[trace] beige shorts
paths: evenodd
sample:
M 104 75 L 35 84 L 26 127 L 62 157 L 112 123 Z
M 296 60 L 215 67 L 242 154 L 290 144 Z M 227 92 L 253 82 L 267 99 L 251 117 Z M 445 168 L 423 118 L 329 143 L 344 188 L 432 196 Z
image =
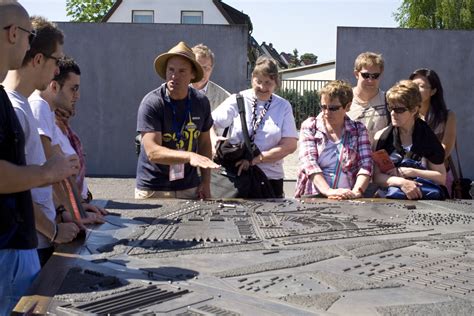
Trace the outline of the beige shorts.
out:
M 197 199 L 197 187 L 188 189 L 176 191 L 151 191 L 135 188 L 135 199 L 140 199 L 161 198 L 185 199 Z

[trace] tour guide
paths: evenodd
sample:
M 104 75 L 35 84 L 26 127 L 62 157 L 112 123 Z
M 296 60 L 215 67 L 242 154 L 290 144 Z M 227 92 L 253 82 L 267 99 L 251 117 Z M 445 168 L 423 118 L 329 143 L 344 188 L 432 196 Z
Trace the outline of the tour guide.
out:
M 203 69 L 196 60 L 193 52 L 184 42 L 180 42 L 166 53 L 159 55 L 155 60 L 155 71 L 167 82 L 146 95 L 139 106 L 137 121 L 137 130 L 142 136 L 142 143 L 137 166 L 137 171 L 135 195 L 135 199 L 158 198 L 178 198 L 189 199 L 210 197 L 210 169 L 219 167 L 211 159 L 211 145 L 209 131 L 213 123 L 210 113 L 210 106 L 207 97 L 197 92 L 190 84 L 201 80 L 203 76 Z M 199 177 L 197 169 L 199 166 L 201 177 Z

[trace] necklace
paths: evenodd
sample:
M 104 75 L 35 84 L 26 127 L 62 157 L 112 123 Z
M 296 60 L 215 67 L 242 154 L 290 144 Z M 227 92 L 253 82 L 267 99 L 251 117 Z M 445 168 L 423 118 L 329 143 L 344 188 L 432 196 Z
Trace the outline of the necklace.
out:
M 252 119 L 251 124 L 252 128 L 252 132 L 249 138 L 253 141 L 255 137 L 257 129 L 259 128 L 267 112 L 270 107 L 273 97 L 273 95 L 272 95 L 269 100 L 265 103 L 262 110 L 257 119 L 257 107 L 258 99 L 254 96 L 252 107 Z

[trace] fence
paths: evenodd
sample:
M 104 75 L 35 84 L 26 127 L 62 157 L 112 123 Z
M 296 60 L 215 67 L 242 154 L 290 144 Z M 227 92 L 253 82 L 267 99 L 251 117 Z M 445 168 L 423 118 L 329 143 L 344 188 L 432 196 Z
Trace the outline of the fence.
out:
M 316 116 L 319 112 L 319 108 L 320 100 L 318 92 L 329 80 L 282 80 L 280 90 L 276 93 L 289 101 L 292 105 L 297 128 L 299 129 L 302 122 L 310 116 Z

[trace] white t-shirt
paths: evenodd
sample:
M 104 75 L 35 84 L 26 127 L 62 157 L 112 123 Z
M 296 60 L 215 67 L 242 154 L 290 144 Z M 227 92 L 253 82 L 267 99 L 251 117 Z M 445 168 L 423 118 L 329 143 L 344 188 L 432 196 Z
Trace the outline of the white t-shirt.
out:
M 67 156 L 77 154 L 73 147 L 72 147 L 68 138 L 58 126 L 55 122 L 55 115 L 47 101 L 41 97 L 38 91 L 35 91 L 28 99 L 34 117 L 38 124 L 38 131 L 41 136 L 45 136 L 49 138 L 51 142 L 51 145 L 59 145 L 63 153 Z M 82 198 L 86 198 L 88 189 L 86 181 L 84 181 L 83 189 L 81 193 Z
M 272 102 L 264 118 L 257 131 L 254 142 L 261 151 L 266 151 L 275 147 L 280 141 L 284 137 L 298 138 L 295 122 L 291 105 L 288 101 L 274 94 L 273 93 Z M 235 93 L 228 98 L 212 112 L 215 127 L 220 128 L 225 128 L 233 124 L 232 132 L 230 136 L 231 143 L 238 143 L 243 142 L 242 129 Z M 284 179 L 283 163 L 283 159 L 280 160 L 272 163 L 260 163 L 259 166 L 269 179 Z M 246 120 L 250 135 L 252 135 L 252 130 L 251 126 L 252 118 L 252 107 L 255 97 L 253 89 L 249 89 L 241 92 L 245 102 Z M 257 106 L 257 116 L 258 118 L 266 102 L 262 101 L 258 101 Z
M 9 98 L 11 101 L 22 128 L 25 135 L 25 147 L 26 165 L 43 165 L 46 161 L 44 151 L 38 130 L 38 124 L 34 117 L 27 98 L 15 91 L 7 91 Z M 43 211 L 48 219 L 54 222 L 56 214 L 53 199 L 53 194 L 52 185 L 31 189 L 31 193 L 33 202 L 40 206 L 41 211 Z M 38 239 L 38 249 L 50 247 L 49 239 L 37 231 Z
M 364 124 L 368 131 L 369 139 L 370 143 L 373 144 L 374 136 L 376 132 L 388 126 L 388 115 L 386 107 L 385 98 L 385 92 L 380 90 L 379 89 L 379 93 L 366 103 L 362 104 L 358 103 L 354 98 L 351 105 L 350 110 L 347 114 L 352 120 L 360 122 Z

